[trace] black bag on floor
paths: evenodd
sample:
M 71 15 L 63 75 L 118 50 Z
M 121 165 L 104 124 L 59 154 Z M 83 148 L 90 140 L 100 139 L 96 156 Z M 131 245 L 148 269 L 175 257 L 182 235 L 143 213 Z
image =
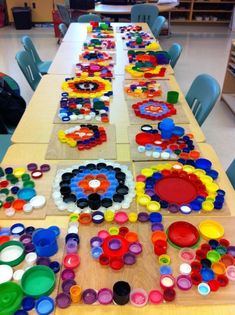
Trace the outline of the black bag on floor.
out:
M 18 124 L 20 120 L 24 113 L 26 106 L 26 104 L 24 100 L 21 96 L 15 94 L 5 83 L 3 87 L 2 88 L 0 83 L 0 85 L 0 118 L 7 128 L 15 128 Z

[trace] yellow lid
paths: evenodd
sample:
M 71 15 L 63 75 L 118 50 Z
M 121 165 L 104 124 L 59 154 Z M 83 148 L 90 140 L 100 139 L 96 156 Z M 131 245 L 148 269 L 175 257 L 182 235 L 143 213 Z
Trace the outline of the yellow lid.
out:
M 205 170 L 199 169 L 195 169 L 194 174 L 196 175 L 200 178 L 202 175 L 206 174 Z
M 77 222 L 79 219 L 79 214 L 73 213 L 71 214 L 70 214 L 69 218 L 69 222 Z
M 25 168 L 21 167 L 23 168 L 15 168 L 13 171 L 13 175 L 18 178 L 19 178 L 26 172 Z
M 169 255 L 165 254 L 161 255 L 160 255 L 158 259 L 160 265 L 169 265 L 171 263 L 171 259 Z
M 136 222 L 138 218 L 138 214 L 135 212 L 130 212 L 128 215 L 129 220 L 131 223 L 135 223 Z
M 150 196 L 146 195 L 147 194 L 143 194 L 137 197 L 137 201 L 140 205 L 145 206 L 151 201 L 151 200 Z
M 113 226 L 109 228 L 109 234 L 112 235 L 118 235 L 119 233 L 119 228 L 115 226 Z
M 204 211 L 208 211 L 209 212 L 213 210 L 214 208 L 214 203 L 210 201 L 206 201 L 202 202 L 202 208 Z
M 147 205 L 147 210 L 151 212 L 159 212 L 161 208 L 161 206 L 159 202 L 155 201 L 150 201 Z
M 209 184 L 213 182 L 213 178 L 207 175 L 202 175 L 200 178 L 201 181 L 205 184 Z
M 151 169 L 149 168 L 145 168 L 141 170 L 141 174 L 147 177 L 149 177 L 153 175 L 154 171 Z
M 135 185 L 136 191 L 138 191 L 144 189 L 145 185 L 145 183 L 143 182 L 136 182 Z
M 115 215 L 114 211 L 110 210 L 106 210 L 104 213 L 104 218 L 106 222 L 112 222 L 114 219 L 114 215 Z
M 188 173 L 193 173 L 195 169 L 193 166 L 189 165 L 184 165 L 183 168 L 184 171 Z
M 214 193 L 212 192 L 216 192 L 219 188 L 219 187 L 216 183 L 212 183 L 207 185 L 206 186 L 208 191 Z
M 211 220 L 205 220 L 199 223 L 199 230 L 203 238 L 207 240 L 212 239 L 217 239 L 215 240 L 222 238 L 224 234 L 224 228 L 219 222 Z

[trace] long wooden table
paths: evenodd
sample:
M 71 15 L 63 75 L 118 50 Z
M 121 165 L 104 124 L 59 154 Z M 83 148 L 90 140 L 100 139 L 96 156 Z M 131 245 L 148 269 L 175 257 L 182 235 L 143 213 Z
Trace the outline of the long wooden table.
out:
M 72 161 L 45 160 L 45 155 L 50 135 L 53 125 L 53 120 L 59 105 L 61 83 L 66 74 L 71 73 L 71 64 L 74 60 L 66 59 L 68 64 L 65 65 L 66 73 L 45 75 L 42 79 L 23 117 L 12 138 L 14 143 L 8 150 L 2 162 L 3 166 L 18 164 L 26 165 L 31 162 L 57 164 L 72 164 L 80 162 L 71 160 Z M 181 305 L 171 304 L 155 306 L 151 305 L 147 305 L 144 309 L 139 309 L 129 305 L 122 307 L 110 305 L 111 306 L 89 306 L 83 305 L 80 307 L 72 306 L 65 310 L 56 309 L 56 315 L 61 315 L 65 314 L 70 315 L 77 314 L 86 315 L 94 312 L 97 315 L 107 313 L 114 315 L 121 313 L 124 315 L 137 315 L 144 312 L 147 315 L 152 315 L 156 314 L 165 315 L 206 315 L 211 314 L 234 315 L 235 305 L 198 305 L 195 299 L 195 304 L 189 307 Z M 123 74 L 119 73 L 114 80 L 114 91 L 118 97 L 113 100 L 111 115 L 111 122 L 116 124 L 117 130 L 117 160 L 130 162 L 130 149 L 127 131 L 127 127 L 130 123 L 127 113 L 126 103 L 120 93 L 120 89 L 122 86 Z M 214 168 L 220 173 L 219 182 L 220 187 L 226 191 L 226 201 L 232 215 L 235 216 L 235 193 L 215 152 L 211 146 L 205 143 L 198 143 L 198 147 L 205 156 L 212 161 Z M 189 119 L 191 128 L 198 142 L 206 140 L 185 100 L 181 92 L 180 98 L 182 105 Z M 68 224 L 68 217 L 63 216 L 59 217 L 47 216 L 45 220 L 37 220 L 37 225 L 48 226 L 57 224 L 59 226 L 66 229 Z M 66 42 L 61 51 L 66 55 L 66 49 L 74 47 L 79 44 Z M 13 219 L 1 221 L 1 226 L 9 226 L 16 221 Z M 59 64 L 59 59 L 54 64 L 51 71 L 57 71 L 56 68 Z M 174 77 L 175 89 L 181 91 Z M 75 32 L 68 32 L 71 39 L 75 35 Z M 29 220 L 22 220 L 22 223 L 28 224 Z M 99 276 L 98 270 L 96 276 Z M 70 30 L 75 27 L 71 26 Z

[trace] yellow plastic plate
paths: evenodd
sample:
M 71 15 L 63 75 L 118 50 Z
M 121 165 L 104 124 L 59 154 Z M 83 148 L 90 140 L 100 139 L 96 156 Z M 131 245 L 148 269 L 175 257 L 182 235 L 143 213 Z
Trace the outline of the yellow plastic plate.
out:
M 216 221 L 210 220 L 203 220 L 199 225 L 199 230 L 203 238 L 207 240 L 212 239 L 217 239 L 215 240 L 222 238 L 224 234 L 224 228 L 221 224 Z

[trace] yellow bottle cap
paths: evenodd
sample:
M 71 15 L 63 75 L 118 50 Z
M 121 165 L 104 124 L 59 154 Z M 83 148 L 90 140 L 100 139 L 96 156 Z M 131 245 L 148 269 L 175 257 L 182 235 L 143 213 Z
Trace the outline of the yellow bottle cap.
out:
M 169 255 L 163 254 L 164 255 L 160 255 L 158 259 L 160 265 L 169 265 L 171 263 L 171 259 Z
M 73 213 L 71 214 L 70 214 L 69 218 L 69 222 L 77 222 L 79 219 L 79 214 Z
M 150 212 L 159 212 L 161 208 L 161 206 L 159 202 L 155 201 L 150 201 L 147 205 L 147 210 Z
M 138 191 L 144 189 L 145 185 L 145 183 L 143 182 L 136 182 L 135 185 L 136 191 Z
M 141 174 L 147 177 L 149 177 L 153 175 L 154 171 L 151 169 L 149 168 L 145 168 L 141 170 Z
M 216 183 L 213 183 L 206 185 L 208 191 L 213 193 L 217 191 L 219 188 L 219 187 Z
M 181 163 L 177 162 L 172 165 L 172 169 L 176 170 L 180 170 L 184 167 L 183 166 Z
M 193 173 L 195 169 L 193 166 L 189 165 L 184 165 L 183 168 L 184 171 L 188 173 Z
M 205 170 L 199 169 L 195 169 L 194 174 L 196 175 L 200 178 L 202 175 L 206 174 Z
M 114 215 L 115 215 L 114 211 L 110 210 L 106 210 L 104 213 L 104 217 L 106 222 L 112 222 L 114 219 Z
M 200 178 L 200 179 L 202 182 L 203 183 L 206 185 L 207 184 L 211 184 L 213 182 L 213 178 L 207 175 L 202 175 Z
M 209 201 L 204 201 L 202 204 L 202 209 L 205 211 L 209 212 L 213 210 L 214 209 L 214 205 L 213 202 Z
M 137 197 L 137 203 L 138 203 L 142 206 L 146 206 L 151 200 L 150 196 L 144 194 Z
M 109 234 L 112 235 L 118 235 L 119 233 L 119 228 L 114 226 L 112 227 L 110 227 L 109 230 Z
M 129 220 L 131 223 L 135 223 L 136 222 L 138 218 L 138 214 L 135 212 L 130 212 L 128 215 Z
M 19 178 L 26 172 L 25 168 L 15 168 L 13 171 L 13 175 L 18 178 Z

